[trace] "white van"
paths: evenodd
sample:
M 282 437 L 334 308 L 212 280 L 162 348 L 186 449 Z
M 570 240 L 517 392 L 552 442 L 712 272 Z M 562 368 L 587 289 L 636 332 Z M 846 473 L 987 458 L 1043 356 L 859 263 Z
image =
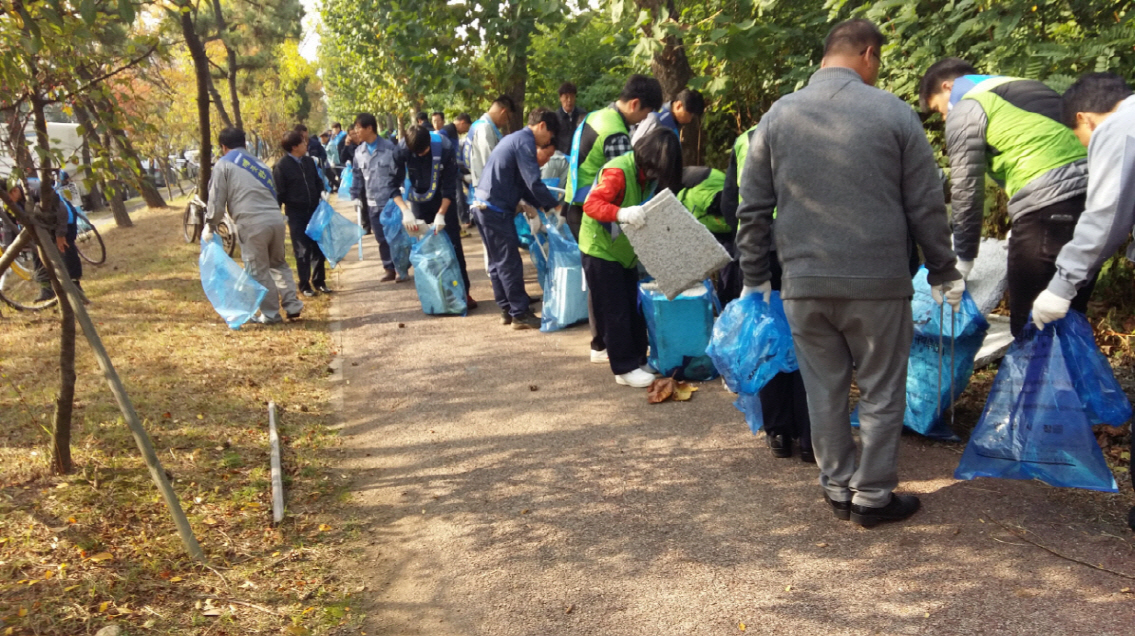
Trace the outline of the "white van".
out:
M 81 196 L 86 196 L 89 192 L 87 185 L 82 157 L 83 145 L 85 141 L 78 131 L 80 125 L 72 123 L 48 123 L 46 127 L 52 148 L 61 152 L 63 156 L 63 168 L 68 172 L 72 183 L 77 184 Z M 11 174 L 14 163 L 4 149 L 0 148 L 0 175 L 5 176 Z M 34 129 L 30 123 L 25 135 L 29 150 L 36 144 L 36 137 Z

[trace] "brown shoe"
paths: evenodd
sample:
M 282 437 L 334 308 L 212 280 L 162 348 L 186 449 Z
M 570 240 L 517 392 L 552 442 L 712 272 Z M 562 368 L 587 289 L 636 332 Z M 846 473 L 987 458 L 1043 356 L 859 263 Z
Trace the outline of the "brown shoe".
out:
M 466 304 L 467 302 L 467 310 L 471 311 L 478 307 L 478 303 L 470 296 L 472 295 L 467 295 Z
M 396 272 L 392 269 L 385 270 L 384 276 L 380 280 L 380 282 L 387 282 L 395 280 L 396 276 Z

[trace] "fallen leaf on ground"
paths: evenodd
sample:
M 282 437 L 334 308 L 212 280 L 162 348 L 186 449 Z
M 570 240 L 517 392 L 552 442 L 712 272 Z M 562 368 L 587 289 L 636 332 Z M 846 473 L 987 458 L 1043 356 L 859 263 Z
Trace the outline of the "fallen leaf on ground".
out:
M 113 555 L 109 552 L 102 552 L 91 556 L 88 560 L 92 562 L 99 562 L 113 559 Z
M 653 381 L 648 390 L 648 404 L 655 404 L 663 402 L 672 396 L 677 387 L 677 381 L 672 378 L 660 378 Z
M 693 393 L 698 390 L 698 386 L 685 382 L 679 382 L 675 390 L 673 397 L 674 401 L 687 401 L 691 399 Z

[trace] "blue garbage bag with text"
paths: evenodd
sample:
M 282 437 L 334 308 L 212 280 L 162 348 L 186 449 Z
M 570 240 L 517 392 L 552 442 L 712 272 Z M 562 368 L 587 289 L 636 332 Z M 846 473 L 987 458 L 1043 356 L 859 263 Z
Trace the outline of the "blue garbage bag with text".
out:
M 351 189 L 353 182 L 353 171 L 351 162 L 348 161 L 342 171 L 340 185 L 337 193 L 340 201 L 348 201 L 352 200 Z
M 424 312 L 428 315 L 465 315 L 467 311 L 467 295 L 456 254 L 448 235 L 444 232 L 435 233 L 428 231 L 424 237 L 414 243 L 409 260 L 414 268 L 414 283 Z
M 525 214 L 516 214 L 514 218 L 514 224 L 516 228 L 521 248 L 525 250 L 530 250 L 535 240 L 534 236 L 527 218 Z
M 202 241 L 202 247 L 199 258 L 200 275 L 203 289 L 210 303 L 231 329 L 237 330 L 255 315 L 267 291 L 265 287 L 255 280 L 225 252 L 220 237 L 215 234 L 209 241 Z
M 791 333 L 778 292 L 773 291 L 768 304 L 759 293 L 734 300 L 726 306 L 713 328 L 713 335 L 706 352 L 725 381 L 730 390 L 740 394 L 755 395 L 778 373 L 798 370 Z
M 345 257 L 350 250 L 364 236 L 364 231 L 361 226 L 347 219 L 334 210 L 332 206 L 326 201 L 321 201 L 304 232 L 317 242 L 324 256 L 332 268 Z
M 716 296 L 710 283 L 705 284 L 682 293 L 670 301 L 649 283 L 641 283 L 639 289 L 639 303 L 646 322 L 650 347 L 649 364 L 662 375 L 682 380 L 706 381 L 715 378 L 718 374 L 713 362 L 706 352 L 713 334 L 715 310 L 719 308 Z
M 547 280 L 541 314 L 541 332 L 553 332 L 588 320 L 587 293 L 579 248 L 569 229 L 565 223 L 561 228 L 547 226 L 548 250 L 549 250 Z
M 957 480 L 984 477 L 1012 479 L 1036 479 L 1053 486 L 1117 492 L 1117 485 L 1092 431 L 1092 426 L 1106 412 L 1110 424 L 1120 424 L 1131 415 L 1131 407 L 1091 337 L 1091 326 L 1082 314 L 1073 311 L 1041 332 L 1030 323 L 1013 343 L 1002 361 L 983 412 L 970 438 L 954 476 Z
M 913 280 L 915 292 L 911 302 L 914 327 L 906 381 L 906 406 L 904 416 L 904 427 L 930 438 L 953 440 L 959 439 L 942 416 L 951 406 L 953 401 L 964 392 L 972 376 L 975 358 L 984 341 L 989 325 L 968 292 L 964 293 L 960 309 L 952 315 L 952 307 L 934 302 L 927 279 L 927 269 L 921 268 Z M 851 417 L 853 426 L 859 426 L 857 406 Z M 951 373 L 953 381 L 953 393 L 951 396 Z
M 390 248 L 391 256 L 397 275 L 401 278 L 407 278 L 410 265 L 410 255 L 412 248 L 412 240 L 404 228 L 401 209 L 391 200 L 386 203 L 380 215 L 380 222 L 382 226 L 384 236 Z

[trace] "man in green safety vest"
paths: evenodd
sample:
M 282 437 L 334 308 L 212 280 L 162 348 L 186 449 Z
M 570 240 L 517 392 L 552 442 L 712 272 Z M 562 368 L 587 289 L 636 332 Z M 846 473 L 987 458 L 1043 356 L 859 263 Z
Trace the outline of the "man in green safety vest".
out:
M 1086 151 L 1071 130 L 1062 123 L 1062 104 L 1060 95 L 1039 81 L 1000 76 L 980 75 L 972 65 L 958 58 L 944 58 L 930 67 L 920 82 L 920 102 L 923 110 L 939 112 L 945 119 L 946 144 L 951 166 L 951 199 L 958 270 L 967 277 L 977 255 L 984 212 L 985 172 L 1003 187 L 1009 198 L 1008 211 L 1013 226 L 1008 249 L 1008 272 L 1011 331 L 1017 336 L 1026 324 L 1033 302 L 1056 273 L 1055 260 L 1062 246 L 1070 240 L 1085 204 L 1088 181 Z M 1084 312 L 1094 284 L 1094 279 L 1080 289 L 1071 306 Z

